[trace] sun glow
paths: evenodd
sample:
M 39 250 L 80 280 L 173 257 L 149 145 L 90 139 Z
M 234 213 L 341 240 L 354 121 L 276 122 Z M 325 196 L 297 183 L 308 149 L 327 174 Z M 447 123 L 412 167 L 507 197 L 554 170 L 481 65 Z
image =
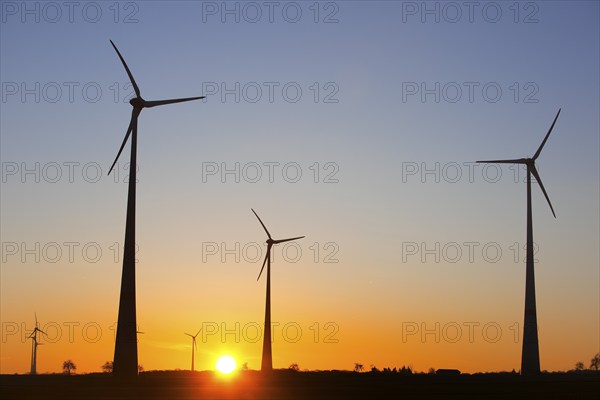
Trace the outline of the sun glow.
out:
M 236 362 L 231 356 L 225 355 L 219 358 L 216 363 L 216 369 L 220 372 L 224 374 L 229 374 L 233 372 L 236 368 Z

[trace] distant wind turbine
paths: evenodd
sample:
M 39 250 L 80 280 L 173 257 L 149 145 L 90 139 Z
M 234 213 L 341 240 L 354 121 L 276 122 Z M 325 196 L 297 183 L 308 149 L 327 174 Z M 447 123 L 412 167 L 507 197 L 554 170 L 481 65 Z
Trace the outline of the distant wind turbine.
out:
M 192 353 L 191 370 L 192 372 L 195 371 L 195 350 L 197 350 L 196 339 L 197 335 L 200 333 L 201 329 L 194 335 L 192 335 L 188 333 L 183 333 L 186 335 L 191 337 L 192 339 Z
M 47 336 L 47 334 L 39 328 L 39 326 L 36 313 L 34 313 L 35 319 L 35 326 L 31 334 L 28 338 L 32 339 L 32 350 L 30 370 L 30 374 L 33 375 L 37 374 L 37 347 L 43 344 L 38 342 L 38 338 L 37 336 L 38 332 Z
M 128 66 L 114 43 L 110 41 L 125 69 L 133 86 L 136 96 L 129 101 L 133 108 L 130 123 L 121 146 L 109 171 L 109 175 L 116 163 L 130 135 L 132 136 L 129 175 L 127 210 L 123 265 L 116 339 L 113 368 L 113 375 L 124 377 L 133 377 L 138 375 L 138 364 L 136 322 L 135 256 L 135 213 L 136 195 L 137 137 L 138 117 L 143 109 L 163 105 L 191 101 L 205 98 L 205 96 L 154 101 L 146 101 L 141 96 L 140 90 Z
M 266 299 L 265 312 L 264 333 L 263 340 L 263 349 L 261 371 L 266 372 L 272 371 L 272 355 L 271 332 L 270 290 L 270 253 L 273 245 L 303 238 L 306 236 L 297 237 L 286 239 L 276 240 L 272 239 L 271 235 L 257 213 L 252 208 L 252 211 L 258 219 L 267 234 L 268 238 L 266 242 L 267 244 L 267 250 L 266 255 L 257 280 L 260 278 L 266 263 L 267 267 Z
M 533 175 L 538 183 L 546 199 L 555 218 L 556 216 L 554 210 L 535 165 L 535 161 L 539 156 L 555 125 L 561 110 L 559 109 L 554 120 L 540 146 L 532 158 L 527 158 L 504 160 L 476 161 L 479 163 L 497 163 L 522 164 L 526 166 L 527 172 L 527 234 L 526 257 L 526 279 L 524 324 L 521 369 L 521 374 L 526 375 L 534 375 L 540 373 L 540 367 L 536 305 L 534 271 L 533 231 L 531 189 L 531 175 Z

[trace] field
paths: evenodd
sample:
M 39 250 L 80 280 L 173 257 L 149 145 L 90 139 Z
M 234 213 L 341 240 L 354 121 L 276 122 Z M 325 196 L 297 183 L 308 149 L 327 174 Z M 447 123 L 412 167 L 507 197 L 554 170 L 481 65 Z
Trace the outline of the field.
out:
M 213 372 L 161 371 L 142 373 L 134 384 L 127 384 L 117 381 L 109 374 L 69 375 L 0 375 L 0 398 L 5 399 L 184 399 L 293 399 L 332 398 L 355 399 L 386 398 L 421 399 L 554 399 L 573 398 L 582 399 L 595 398 L 600 391 L 600 374 L 588 372 L 579 374 L 567 373 L 546 373 L 534 379 L 528 379 L 515 374 L 478 374 L 441 377 L 435 375 L 417 374 L 408 376 L 392 373 L 357 373 L 341 371 L 301 372 L 278 370 L 268 377 L 254 371 L 246 371 L 225 377 Z

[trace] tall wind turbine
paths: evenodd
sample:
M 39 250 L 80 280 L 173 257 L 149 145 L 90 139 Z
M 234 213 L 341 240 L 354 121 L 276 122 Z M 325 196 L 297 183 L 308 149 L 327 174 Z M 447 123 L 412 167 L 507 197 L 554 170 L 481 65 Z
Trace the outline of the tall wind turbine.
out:
M 115 347 L 113 374 L 122 377 L 133 377 L 138 375 L 138 363 L 136 325 L 136 299 L 135 276 L 135 226 L 137 137 L 138 117 L 143 109 L 163 105 L 191 101 L 205 98 L 204 96 L 196 97 L 154 101 L 146 101 L 141 96 L 140 90 L 130 70 L 115 44 L 111 41 L 112 45 L 120 59 L 128 75 L 137 96 L 129 100 L 133 108 L 130 123 L 121 146 L 109 171 L 109 175 L 116 163 L 130 135 L 132 136 L 131 149 L 125 239 L 123 265 L 117 330 Z
M 273 245 L 303 238 L 306 236 L 297 237 L 286 239 L 276 240 L 272 239 L 271 235 L 257 213 L 252 208 L 252 211 L 256 216 L 267 234 L 268 238 L 266 241 L 267 245 L 267 250 L 266 255 L 257 280 L 258 282 L 266 264 L 267 266 L 267 272 L 265 316 L 263 342 L 263 349 L 261 369 L 262 372 L 268 372 L 272 371 L 272 352 L 271 335 L 270 286 L 270 252 Z
M 532 158 L 526 158 L 506 160 L 476 161 L 479 163 L 494 163 L 525 164 L 527 172 L 527 233 L 526 258 L 526 277 L 525 300 L 524 324 L 521 369 L 521 374 L 526 375 L 530 375 L 539 374 L 540 370 L 537 319 L 534 272 L 533 235 L 532 209 L 531 190 L 531 175 L 533 175 L 538 183 L 546 199 L 555 218 L 556 216 L 549 198 L 537 170 L 535 166 L 535 161 L 539 156 L 547 140 L 550 135 L 559 116 L 561 110 L 559 109 L 554 120 L 540 146 Z
M 200 333 L 201 329 L 194 335 L 192 335 L 188 333 L 183 333 L 186 335 L 191 337 L 192 339 L 192 353 L 191 370 L 192 372 L 195 371 L 194 363 L 195 361 L 195 350 L 197 350 L 196 339 L 197 335 Z
M 37 372 L 37 347 L 42 344 L 38 342 L 38 338 L 37 335 L 39 331 L 41 334 L 48 335 L 40 329 L 38 323 L 37 316 L 34 312 L 35 320 L 35 327 L 31 334 L 28 338 L 32 339 L 32 350 L 30 370 L 30 375 L 35 375 Z

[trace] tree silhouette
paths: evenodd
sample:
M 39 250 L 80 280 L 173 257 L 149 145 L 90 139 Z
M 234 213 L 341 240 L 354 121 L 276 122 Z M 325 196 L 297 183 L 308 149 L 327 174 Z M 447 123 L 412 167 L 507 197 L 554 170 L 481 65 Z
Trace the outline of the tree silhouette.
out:
M 363 364 L 357 363 L 355 363 L 354 370 L 354 372 L 360 373 L 361 372 L 365 369 L 364 368 Z
M 600 352 L 599 352 L 591 359 L 590 364 L 590 369 L 595 370 L 597 370 L 596 371 L 600 369 Z
M 108 361 L 104 363 L 101 368 L 104 373 L 112 373 L 113 369 L 113 363 L 112 361 Z
M 70 359 L 63 362 L 63 370 L 65 374 L 70 375 L 71 375 L 71 371 L 75 371 L 77 368 L 75 364 Z
M 246 362 L 244 362 L 241 367 L 242 372 L 243 371 L 247 371 L 249 370 L 248 363 Z
M 403 366 L 399 372 L 402 375 L 412 375 L 412 370 L 410 366 L 407 367 Z
M 289 367 L 288 369 L 293 371 L 297 372 L 301 369 L 299 369 L 299 365 L 296 363 L 292 363 Z
M 575 370 L 577 371 L 581 371 L 585 369 L 584 363 L 581 361 L 580 361 L 575 364 Z

